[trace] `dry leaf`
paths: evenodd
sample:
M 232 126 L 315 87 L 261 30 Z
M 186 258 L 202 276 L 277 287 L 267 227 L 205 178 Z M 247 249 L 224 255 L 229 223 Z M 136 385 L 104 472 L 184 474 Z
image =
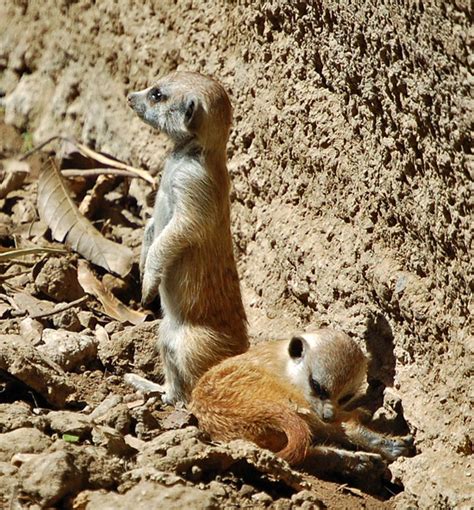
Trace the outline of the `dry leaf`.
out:
M 104 286 L 94 275 L 84 260 L 78 260 L 78 281 L 86 293 L 93 295 L 100 301 L 104 308 L 104 312 L 109 316 L 121 322 L 128 322 L 134 325 L 142 323 L 146 318 L 146 314 L 133 310 L 127 307 L 121 302 L 108 290 Z
M 50 228 L 54 239 L 60 242 L 64 242 L 91 262 L 119 275 L 124 276 L 130 272 L 132 261 L 132 251 L 127 247 L 113 242 L 107 239 L 99 232 L 94 227 L 80 212 L 70 196 L 64 180 L 59 171 L 54 161 L 50 158 L 41 170 L 38 185 L 38 209 L 42 220 L 46 222 Z
M 13 298 L 10 301 L 16 310 L 25 312 L 30 316 L 51 312 L 54 308 L 54 304 L 49 301 L 42 300 L 38 299 L 31 295 L 24 292 L 19 292 L 14 294 Z

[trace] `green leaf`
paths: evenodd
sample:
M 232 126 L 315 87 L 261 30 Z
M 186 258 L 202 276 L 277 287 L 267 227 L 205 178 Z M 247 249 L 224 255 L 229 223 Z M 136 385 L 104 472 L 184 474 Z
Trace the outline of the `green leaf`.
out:
M 63 434 L 62 437 L 63 440 L 67 442 L 74 443 L 79 442 L 80 437 L 75 435 L 69 434 Z

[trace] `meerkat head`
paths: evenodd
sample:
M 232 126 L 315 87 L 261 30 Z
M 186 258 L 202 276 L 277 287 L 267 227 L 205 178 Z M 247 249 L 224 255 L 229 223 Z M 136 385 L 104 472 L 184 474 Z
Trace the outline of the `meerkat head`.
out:
M 287 366 L 288 374 L 293 383 L 304 391 L 306 398 L 315 412 L 323 421 L 328 422 L 336 420 L 339 409 L 344 407 L 356 396 L 360 394 L 366 377 L 367 363 L 367 358 L 354 340 L 349 337 L 344 333 L 328 329 L 323 329 L 313 333 L 307 333 L 293 337 L 288 344 L 289 361 Z
M 197 73 L 187 72 L 174 72 L 162 78 L 149 88 L 129 94 L 127 99 L 130 106 L 142 120 L 166 134 L 174 141 L 180 143 L 195 138 L 201 146 L 208 149 L 220 148 L 227 143 L 232 117 L 232 109 L 228 95 L 222 86 L 212 78 Z

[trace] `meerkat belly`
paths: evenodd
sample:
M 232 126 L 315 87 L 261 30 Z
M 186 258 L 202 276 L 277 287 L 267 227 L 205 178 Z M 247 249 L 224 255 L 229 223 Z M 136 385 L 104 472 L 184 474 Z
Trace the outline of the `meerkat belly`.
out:
M 160 290 L 163 308 L 164 312 L 173 316 L 179 321 L 192 322 L 200 322 L 230 305 L 229 301 L 232 296 L 228 295 L 229 290 L 226 282 L 226 268 L 222 261 L 214 254 L 196 247 L 191 247 L 183 253 L 164 276 Z

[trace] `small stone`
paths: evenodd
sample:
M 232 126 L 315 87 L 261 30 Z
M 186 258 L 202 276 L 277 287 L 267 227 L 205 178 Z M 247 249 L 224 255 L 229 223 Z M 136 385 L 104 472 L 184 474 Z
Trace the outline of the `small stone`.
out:
M 24 319 L 20 322 L 20 335 L 26 340 L 32 343 L 32 345 L 36 345 L 40 343 L 42 338 L 43 326 L 38 320 L 32 319 L 28 317 Z
M 255 488 L 252 486 L 247 484 L 243 484 L 241 487 L 239 492 L 242 497 L 249 497 L 255 492 Z
M 93 330 L 97 324 L 97 320 L 92 312 L 88 311 L 80 311 L 77 315 L 80 323 L 84 329 L 88 329 Z
M 45 262 L 35 279 L 35 285 L 38 291 L 43 293 L 52 299 L 58 302 L 70 302 L 84 296 L 84 291 L 80 285 L 77 278 L 77 271 L 70 259 L 66 257 L 60 258 L 52 257 Z
M 223 484 L 214 480 L 209 483 L 209 490 L 212 491 L 215 496 L 223 498 L 227 496 L 227 492 L 225 487 Z
M 96 337 L 62 330 L 45 329 L 43 332 L 43 340 L 44 344 L 38 347 L 39 351 L 44 353 L 65 370 L 71 371 L 81 365 L 85 365 L 95 359 L 97 355 L 97 342 Z
M 123 436 L 114 429 L 110 427 L 102 426 L 95 426 L 92 431 L 92 441 L 96 446 L 100 446 L 106 449 L 109 454 L 121 457 L 127 457 L 136 453 L 136 450 L 127 444 Z
M 297 508 L 299 508 L 307 510 L 319 508 L 325 508 L 325 507 L 321 500 L 317 498 L 317 496 L 312 492 L 308 490 L 303 490 L 291 496 L 291 500 L 293 504 L 297 505 Z
M 189 477 L 193 482 L 197 482 L 198 481 L 202 478 L 202 474 L 203 474 L 202 470 L 199 466 L 195 465 L 194 464 L 191 468 Z
M 74 332 L 78 332 L 83 329 L 82 325 L 77 315 L 78 309 L 71 308 L 58 313 L 52 316 L 52 321 L 55 327 L 64 329 L 68 331 Z
M 118 395 L 111 394 L 102 401 L 92 412 L 89 416 L 93 421 L 98 419 L 110 411 L 114 407 L 122 402 L 122 397 Z
M 60 435 L 67 434 L 78 436 L 81 440 L 90 435 L 92 426 L 88 417 L 81 414 L 69 411 L 52 411 L 45 417 L 49 421 L 50 429 Z
M 266 506 L 272 505 L 273 501 L 273 500 L 271 496 L 264 492 L 259 492 L 255 494 L 250 498 L 257 504 L 260 504 Z
M 123 331 L 124 327 L 123 324 L 118 321 L 111 321 L 106 324 L 104 328 L 109 335 L 111 335 L 118 332 Z

